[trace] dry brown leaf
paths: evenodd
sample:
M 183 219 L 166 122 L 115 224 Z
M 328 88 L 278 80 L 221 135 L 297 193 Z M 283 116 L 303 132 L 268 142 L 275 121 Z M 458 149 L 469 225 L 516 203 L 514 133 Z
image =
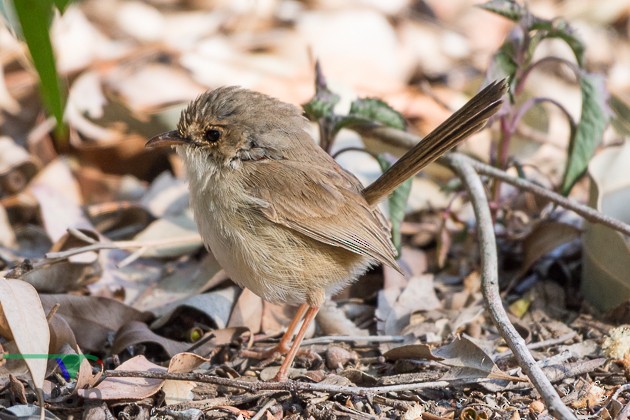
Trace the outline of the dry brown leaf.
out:
M 166 404 L 174 404 L 192 400 L 194 396 L 192 391 L 198 383 L 192 381 L 184 381 L 166 380 L 163 385 L 162 389 L 165 395 L 165 400 Z M 180 353 L 173 356 L 170 361 L 168 371 L 172 373 L 187 373 L 192 371 L 204 362 L 210 361 L 193 353 Z
M 442 358 L 433 354 L 431 346 L 424 344 L 410 344 L 393 348 L 382 355 L 388 360 L 394 361 L 398 360 L 411 359 L 436 360 L 434 361 L 442 360 Z
M 56 313 L 48 320 L 50 331 L 50 340 L 49 353 L 55 354 L 60 353 L 62 346 L 68 345 L 77 351 L 77 342 L 74 333 L 64 318 Z
M 178 323 L 180 318 L 192 318 L 197 319 L 199 323 L 203 323 L 202 316 L 206 317 L 206 321 L 209 327 L 217 329 L 225 328 L 228 322 L 233 307 L 240 290 L 237 286 L 229 286 L 212 292 L 193 295 L 179 302 L 175 305 L 168 305 L 170 309 L 161 317 L 151 324 L 151 329 L 159 328 L 169 323 Z
M 316 319 L 322 335 L 349 335 L 354 336 L 369 335 L 368 331 L 357 327 L 345 314 L 343 310 L 338 307 L 336 303 L 327 300 L 318 313 Z
M 54 295 L 41 295 L 41 299 L 44 310 L 49 311 L 56 303 L 60 304 L 57 314 L 64 318 L 73 331 L 80 347 L 89 351 L 102 351 L 107 341 L 109 335 L 115 333 L 126 323 L 135 320 L 145 320 L 149 315 L 138 311 L 117 301 L 105 298 L 70 295 Z
M 243 289 L 233 309 L 227 327 L 245 327 L 254 333 L 260 332 L 262 328 L 263 307 L 263 303 L 262 299 L 247 289 Z
M 223 328 L 227 322 L 231 308 L 237 296 L 237 288 L 226 288 L 210 293 L 219 295 L 214 297 L 215 301 L 208 297 L 194 298 L 204 291 L 209 290 L 227 281 L 229 279 L 212 254 L 208 254 L 199 262 L 193 261 L 189 264 L 179 266 L 169 274 L 160 278 L 157 283 L 148 288 L 133 301 L 133 307 L 140 310 L 149 310 L 159 317 L 151 326 L 157 328 L 170 320 L 175 310 L 180 306 L 189 306 L 207 314 L 211 320 L 214 320 L 218 328 Z M 224 317 L 226 303 L 230 305 Z M 215 308 L 207 305 L 214 305 L 215 303 L 221 305 Z
M 161 389 L 164 380 L 159 379 L 128 377 L 130 378 L 107 378 L 100 383 L 97 387 L 78 391 L 78 395 L 89 400 L 138 400 L 152 396 Z M 127 371 L 150 372 L 166 372 L 167 369 L 150 362 L 143 356 L 136 356 L 117 367 L 116 370 Z
M 524 275 L 533 265 L 538 259 L 549 253 L 559 246 L 580 237 L 582 231 L 574 226 L 560 222 L 544 220 L 536 225 L 523 241 L 523 245 L 524 261 L 517 277 Z
M 29 284 L 20 280 L 8 280 L 0 278 L 0 305 L 3 315 L 0 319 L 0 331 L 4 334 L 10 333 L 10 337 L 5 335 L 6 339 L 13 339 L 20 354 L 35 355 L 24 359 L 36 389 L 43 389 L 47 363 L 47 357 L 50 340 L 50 334 L 45 312 L 36 290 Z
M 505 374 L 498 368 L 487 353 L 474 343 L 466 338 L 457 338 L 447 345 L 432 349 L 426 345 L 417 344 L 401 346 L 388 351 L 383 356 L 390 360 L 409 359 L 421 359 L 438 361 L 443 364 L 453 368 L 442 377 L 442 379 L 461 379 L 470 378 L 489 377 L 497 379 L 520 380 Z
M 630 241 L 627 236 L 601 224 L 587 224 L 583 242 L 582 294 L 601 310 L 609 310 L 630 298 L 630 284 L 628 280 L 628 268 L 630 264 Z M 588 171 L 592 181 L 589 202 L 591 206 L 609 216 L 630 223 L 628 208 L 630 197 L 630 142 L 626 142 L 621 147 L 608 148 L 594 158 L 589 165 Z
M 42 170 L 38 174 L 28 186 L 28 192 L 36 198 L 40 207 L 40 212 L 47 232 L 50 238 L 55 241 L 62 237 L 70 227 L 92 229 L 91 225 L 81 210 L 82 200 L 79 187 L 71 172 L 68 161 L 61 159 L 57 159 L 49 164 Z
M 166 353 L 170 356 L 180 353 L 188 349 L 192 344 L 173 340 L 161 336 L 151 331 L 145 323 L 137 321 L 131 321 L 120 328 L 117 332 L 111 349 L 112 353 L 116 354 L 122 351 L 127 347 L 142 343 L 153 343 L 158 345 L 163 348 Z
M 146 193 L 147 187 L 145 183 L 130 175 L 117 175 L 106 173 L 98 168 L 90 166 L 79 166 L 74 172 L 80 187 L 82 195 L 86 203 L 91 203 L 86 211 L 97 229 L 102 232 L 104 229 L 99 229 L 93 219 L 94 218 L 102 215 L 103 210 L 110 209 L 117 204 L 123 210 L 130 208 L 137 208 L 141 207 L 135 202 Z M 95 204 L 104 203 L 102 208 Z M 145 222 L 142 227 L 146 226 L 147 222 Z
M 147 243 L 146 249 L 141 255 L 145 257 L 177 257 L 193 253 L 203 245 L 203 243 L 196 227 L 191 210 L 187 211 L 178 215 L 163 217 L 154 221 L 141 232 L 135 236 L 133 240 L 138 242 Z
M 104 202 L 88 206 L 85 210 L 88 217 L 98 232 L 113 240 L 118 240 L 131 238 L 136 234 L 144 229 L 149 223 L 155 219 L 147 210 L 138 203 L 125 201 Z
M 412 277 L 404 290 L 400 291 L 392 288 L 386 289 L 380 292 L 378 297 L 377 318 L 380 320 L 378 328 L 380 334 L 387 335 L 399 335 L 402 330 L 408 325 L 410 316 L 413 312 L 433 310 L 439 308 L 441 304 L 435 293 L 433 285 L 433 275 L 427 274 L 424 275 Z

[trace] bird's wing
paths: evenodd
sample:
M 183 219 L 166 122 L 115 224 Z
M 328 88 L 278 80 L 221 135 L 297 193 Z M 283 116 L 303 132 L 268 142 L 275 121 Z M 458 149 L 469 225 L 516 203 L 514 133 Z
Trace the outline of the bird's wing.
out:
M 260 210 L 269 220 L 285 226 L 321 242 L 343 248 L 355 253 L 368 256 L 399 270 L 395 257 L 396 252 L 391 242 L 389 229 L 384 218 L 378 209 L 371 209 L 360 193 L 362 187 L 357 179 L 339 167 L 324 167 L 310 163 L 281 160 L 263 160 L 247 165 L 247 191 L 260 205 Z

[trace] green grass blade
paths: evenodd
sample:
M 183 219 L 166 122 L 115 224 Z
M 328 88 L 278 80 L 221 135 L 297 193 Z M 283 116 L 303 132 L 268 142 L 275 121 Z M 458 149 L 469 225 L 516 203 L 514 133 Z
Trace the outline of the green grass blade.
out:
M 55 60 L 49 33 L 49 27 L 52 19 L 53 7 L 52 0 L 14 0 L 14 6 L 23 35 L 31 54 L 34 66 L 40 78 L 40 91 L 44 105 L 57 121 L 57 127 L 58 141 L 65 136 L 65 127 L 63 123 L 64 98 L 61 92 L 61 86 L 55 64 Z

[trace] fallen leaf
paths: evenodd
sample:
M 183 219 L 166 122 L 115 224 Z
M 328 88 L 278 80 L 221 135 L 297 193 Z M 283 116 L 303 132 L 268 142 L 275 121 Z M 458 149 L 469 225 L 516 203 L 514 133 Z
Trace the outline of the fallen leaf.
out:
M 628 280 L 628 268 L 630 264 L 630 241 L 627 236 L 601 224 L 586 223 L 583 245 L 582 293 L 584 297 L 601 310 L 609 310 L 630 298 L 630 284 Z M 589 166 L 589 174 L 592 180 L 589 201 L 590 206 L 610 217 L 629 223 L 628 203 L 630 199 L 630 142 L 626 142 L 620 147 L 612 147 L 603 151 L 592 160 Z
M 90 351 L 101 351 L 108 339 L 109 335 L 115 333 L 126 323 L 135 320 L 143 320 L 149 317 L 149 314 L 143 313 L 112 299 L 105 298 L 62 294 L 58 295 L 40 295 L 41 301 L 45 311 L 49 311 L 56 303 L 60 304 L 57 314 L 63 317 L 73 331 L 80 347 Z
M 153 395 L 160 390 L 165 380 L 137 377 L 129 377 L 127 378 L 106 378 L 96 387 L 78 391 L 79 396 L 88 400 L 130 400 L 134 401 L 149 397 Z M 143 356 L 136 356 L 118 366 L 115 370 L 126 371 L 151 372 L 166 372 L 167 369 L 150 362 Z
M 69 227 L 93 229 L 81 209 L 82 201 L 80 190 L 70 170 L 68 161 L 60 158 L 52 162 L 42 169 L 29 185 L 27 191 L 35 197 L 39 203 L 41 215 L 47 232 L 51 240 L 55 241 L 62 237 Z
M 145 257 L 176 257 L 189 254 L 200 248 L 203 244 L 192 215 L 192 211 L 189 208 L 186 212 L 173 216 L 166 216 L 154 221 L 145 229 L 134 237 L 134 241 L 144 243 L 146 243 L 146 249 L 141 255 Z
M 378 326 L 379 332 L 384 335 L 399 335 L 402 330 L 408 325 L 410 316 L 413 312 L 433 310 L 439 308 L 441 304 L 435 293 L 433 282 L 433 275 L 425 274 L 426 275 L 416 276 L 411 278 L 406 288 L 399 293 L 395 290 L 391 288 L 379 292 L 377 312 L 377 318 L 381 320 Z
M 5 338 L 14 340 L 20 354 L 24 356 L 24 360 L 30 372 L 35 388 L 39 390 L 43 389 L 47 363 L 47 357 L 50 340 L 50 333 L 42 303 L 35 289 L 25 281 L 0 279 L 0 307 L 2 311 L 2 317 L 0 317 L 0 331 Z
M 205 316 L 209 322 L 210 327 L 217 329 L 221 329 L 226 327 L 235 302 L 240 290 L 237 286 L 231 286 L 201 294 L 195 294 L 174 304 L 170 304 L 167 311 L 158 310 L 164 314 L 150 325 L 153 329 L 158 328 L 177 320 L 180 316 L 187 317 L 191 314 L 198 319 L 200 314 Z
M 262 299 L 247 289 L 243 289 L 233 309 L 227 327 L 246 327 L 254 333 L 260 332 L 262 328 L 263 302 Z
M 186 350 L 193 344 L 185 342 L 173 340 L 159 335 L 149 329 L 145 323 L 137 321 L 131 321 L 120 328 L 117 332 L 113 342 L 111 351 L 115 354 L 119 353 L 129 346 L 133 346 L 142 343 L 151 343 L 156 344 L 162 348 L 170 357 Z
M 544 220 L 536 224 L 536 225 L 523 241 L 523 248 L 524 260 L 521 268 L 515 277 L 519 278 L 525 274 L 540 258 L 548 254 L 561 245 L 580 237 L 582 231 L 578 228 L 568 224 L 551 220 Z
M 184 381 L 166 380 L 163 385 L 162 389 L 165 395 L 165 400 L 166 404 L 174 404 L 192 400 L 194 396 L 192 390 L 196 387 L 197 383 L 193 381 Z M 172 357 L 169 363 L 168 371 L 172 373 L 187 373 L 192 371 L 200 365 L 209 360 L 192 353 L 179 353 Z

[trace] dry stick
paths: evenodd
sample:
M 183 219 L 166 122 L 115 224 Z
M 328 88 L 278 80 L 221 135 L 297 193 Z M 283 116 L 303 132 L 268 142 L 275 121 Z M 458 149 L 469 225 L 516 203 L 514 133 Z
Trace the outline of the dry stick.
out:
M 173 373 L 165 371 L 131 371 L 111 370 L 105 372 L 105 378 L 138 377 L 156 379 L 192 381 L 242 389 L 251 393 L 256 393 L 262 391 L 285 391 L 296 392 L 300 391 L 338 393 L 361 396 L 372 396 L 394 392 L 415 391 L 422 389 L 438 389 L 447 387 L 464 386 L 496 381 L 492 378 L 468 378 L 431 381 L 369 387 L 345 386 L 317 383 L 298 382 L 291 380 L 284 382 L 267 382 L 219 377 L 203 373 Z M 565 371 L 561 374 L 554 377 L 554 381 L 559 381 L 571 376 L 585 373 L 580 369 L 576 370 Z M 93 398 L 98 397 L 98 388 L 85 391 Z M 521 389 L 525 389 L 528 385 L 524 385 Z M 563 418 L 575 418 L 573 417 L 559 417 Z
M 156 379 L 193 381 L 243 389 L 249 392 L 256 392 L 267 390 L 298 392 L 299 391 L 338 393 L 361 396 L 370 396 L 392 392 L 413 391 L 421 389 L 438 389 L 452 386 L 476 384 L 496 380 L 491 378 L 475 378 L 455 379 L 371 387 L 344 386 L 327 384 L 302 382 L 290 380 L 283 382 L 269 382 L 253 381 L 238 379 L 224 378 L 202 373 L 173 373 L 165 371 L 127 371 L 111 370 L 106 372 L 106 378 L 138 377 Z M 92 398 L 97 397 L 98 389 L 92 389 L 88 394 Z
M 507 343 L 521 367 L 540 394 L 552 415 L 562 419 L 576 419 L 575 415 L 564 404 L 553 386 L 533 357 L 527 349 L 525 342 L 511 323 L 504 309 L 500 295 L 498 281 L 498 260 L 492 218 L 483 183 L 471 165 L 459 155 L 454 154 L 443 158 L 462 180 L 468 192 L 477 221 L 478 228 L 479 246 L 481 253 L 482 292 L 492 318 L 501 336 Z
M 511 176 L 505 172 L 464 155 L 459 154 L 479 173 L 499 179 L 520 189 L 528 191 L 539 196 L 543 197 L 556 204 L 572 211 L 578 214 L 590 222 L 604 225 L 622 233 L 630 236 L 630 225 L 601 213 L 591 207 L 576 202 L 547 189 L 539 186 L 525 179 Z
M 103 250 L 110 249 L 121 249 L 150 248 L 160 246 L 193 243 L 197 243 L 201 244 L 201 240 L 199 234 L 192 234 L 190 235 L 172 239 L 163 239 L 143 241 L 118 241 L 109 243 L 101 242 L 57 252 L 50 252 L 45 255 L 47 259 L 42 262 L 47 264 L 58 260 L 62 260 L 81 253 Z
M 326 344 L 338 342 L 367 342 L 371 343 L 378 342 L 400 342 L 404 341 L 405 337 L 403 336 L 391 335 L 386 336 L 324 336 L 308 339 L 302 341 L 301 346 L 311 345 L 316 344 Z
M 257 414 L 250 419 L 253 420 L 260 420 L 265 413 L 275 404 L 276 404 L 276 400 L 272 398 L 256 413 Z
M 531 350 L 537 349 L 563 343 L 577 336 L 577 332 L 573 331 L 559 337 L 528 344 L 527 347 L 530 351 Z M 492 355 L 492 360 L 496 362 L 498 360 L 512 356 L 512 350 L 508 350 L 501 353 L 499 353 Z
M 545 198 L 558 205 L 574 212 L 590 222 L 604 225 L 622 233 L 630 236 L 630 225 L 603 214 L 586 205 L 578 203 L 552 191 L 539 186 L 528 180 L 511 176 L 504 171 L 500 170 L 489 165 L 458 153 L 452 153 L 450 154 L 460 156 L 479 173 L 495 178 L 521 189 Z M 421 138 L 410 133 L 390 128 L 382 127 L 370 129 L 367 127 L 352 127 L 359 133 L 372 138 L 377 138 L 386 143 L 392 144 L 401 147 L 410 148 L 422 140 Z M 445 162 L 444 157 L 437 160 L 442 163 Z

